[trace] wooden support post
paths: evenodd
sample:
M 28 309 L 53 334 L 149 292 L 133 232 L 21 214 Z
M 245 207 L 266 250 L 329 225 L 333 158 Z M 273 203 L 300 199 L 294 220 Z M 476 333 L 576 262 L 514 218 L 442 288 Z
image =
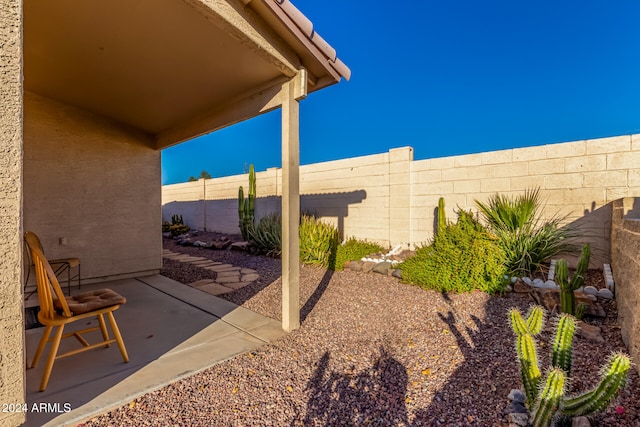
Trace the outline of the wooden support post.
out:
M 299 186 L 299 105 L 296 96 L 296 79 L 293 79 L 283 85 L 281 96 L 282 96 L 282 311 L 282 327 L 287 332 L 297 329 L 300 325 L 299 280 L 299 225 L 300 209 Z

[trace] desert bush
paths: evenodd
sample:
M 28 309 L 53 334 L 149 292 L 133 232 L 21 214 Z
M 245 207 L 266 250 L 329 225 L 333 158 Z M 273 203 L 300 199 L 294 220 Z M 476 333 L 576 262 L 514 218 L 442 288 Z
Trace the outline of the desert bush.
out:
M 302 215 L 299 231 L 300 241 L 300 259 L 303 263 L 319 265 L 334 269 L 336 262 L 336 253 L 339 240 L 339 234 L 337 229 L 332 225 L 324 222 L 312 216 Z
M 277 257 L 281 255 L 282 249 L 282 241 L 281 232 L 282 228 L 281 217 L 279 213 L 270 213 L 260 219 L 257 226 L 247 224 L 246 231 L 249 238 L 258 248 L 262 252 L 266 253 L 267 255 Z
M 171 219 L 171 223 L 164 221 L 162 225 L 162 229 L 163 233 L 166 232 L 170 232 L 173 237 L 179 235 L 184 234 L 190 231 L 190 227 L 184 225 L 182 215 L 174 214 Z
M 371 254 L 383 251 L 385 249 L 378 244 L 357 239 L 352 237 L 348 239 L 344 243 L 337 246 L 336 260 L 334 270 L 342 270 L 346 261 L 350 261 L 359 260 L 364 257 Z
M 441 291 L 466 292 L 476 289 L 490 293 L 495 293 L 503 290 L 505 283 L 503 276 L 505 272 L 504 261 L 504 254 L 496 237 L 488 232 L 479 222 L 474 219 L 472 213 L 460 210 L 457 214 L 458 218 L 457 223 L 447 225 L 446 231 L 436 234 L 431 243 L 416 250 L 416 254 L 399 265 L 402 271 L 402 276 L 404 281 L 415 284 L 423 288 Z
M 505 254 L 507 272 L 512 275 L 531 275 L 542 266 L 544 262 L 562 253 L 574 254 L 578 252 L 580 248 L 571 240 L 579 236 L 578 230 L 568 225 L 561 225 L 567 217 L 555 216 L 547 220 L 543 220 L 544 203 L 541 201 L 539 189 L 531 189 L 514 198 L 496 194 L 491 197 L 486 204 L 475 200 L 477 205 L 490 230 L 497 235 L 501 246 Z

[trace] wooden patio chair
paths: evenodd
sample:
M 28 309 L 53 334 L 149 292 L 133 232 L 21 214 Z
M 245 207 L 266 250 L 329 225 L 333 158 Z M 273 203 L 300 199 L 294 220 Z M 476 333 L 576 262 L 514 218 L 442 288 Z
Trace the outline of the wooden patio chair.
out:
M 76 257 L 71 257 L 69 258 L 64 258 L 48 260 L 49 263 L 52 267 L 56 276 L 59 276 L 66 271 L 67 275 L 67 293 L 71 295 L 71 281 L 77 279 L 79 290 L 81 287 L 81 268 L 80 259 Z M 30 268 L 33 263 L 30 250 L 30 245 L 36 245 L 44 254 L 44 250 L 38 235 L 32 232 L 25 232 L 25 240 L 27 244 L 26 252 L 27 256 L 26 271 L 24 285 L 25 294 L 26 292 L 27 286 L 30 274 Z M 77 268 L 77 274 L 72 276 L 71 273 L 73 268 Z M 31 243 L 27 241 L 26 237 L 27 233 L 31 235 L 30 239 Z M 25 299 L 31 296 L 36 291 L 32 291 Z
M 73 296 L 65 297 L 54 272 L 37 243 L 35 235 L 31 233 L 26 233 L 25 238 L 27 239 L 35 267 L 38 297 L 40 305 L 38 320 L 45 328 L 32 362 L 30 368 L 35 368 L 47 342 L 51 341 L 51 346 L 40 386 L 40 391 L 44 391 L 47 386 L 55 360 L 100 347 L 109 347 L 112 343 L 117 342 L 124 362 L 128 362 L 129 358 L 121 335 L 114 317 L 113 312 L 126 302 L 125 298 L 110 289 L 101 289 L 80 294 Z M 64 334 L 64 328 L 66 324 L 96 316 L 99 325 Z M 61 339 L 74 336 L 81 343 L 83 347 L 57 355 Z M 80 335 L 97 330 L 101 332 L 103 341 L 95 344 L 90 344 Z M 110 339 L 105 320 L 103 315 L 107 316 L 115 339 Z M 54 327 L 58 327 L 53 338 L 49 338 Z

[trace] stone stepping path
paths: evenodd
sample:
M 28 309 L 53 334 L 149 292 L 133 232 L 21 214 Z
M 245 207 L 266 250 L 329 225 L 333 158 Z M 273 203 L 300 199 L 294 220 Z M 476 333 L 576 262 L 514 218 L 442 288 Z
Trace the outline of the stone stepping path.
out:
M 204 279 L 188 284 L 190 286 L 212 295 L 218 295 L 234 291 L 252 283 L 259 278 L 259 274 L 254 269 L 240 267 L 213 261 L 206 258 L 191 256 L 186 254 L 178 253 L 165 249 L 161 255 L 165 258 L 193 265 L 216 273 L 216 280 Z

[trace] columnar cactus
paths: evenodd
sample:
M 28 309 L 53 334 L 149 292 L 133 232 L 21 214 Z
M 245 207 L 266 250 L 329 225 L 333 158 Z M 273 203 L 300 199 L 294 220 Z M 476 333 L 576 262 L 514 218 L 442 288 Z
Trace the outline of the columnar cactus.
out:
M 575 291 L 584 284 L 585 275 L 589 264 L 590 254 L 590 244 L 584 244 L 582 248 L 582 252 L 574 275 L 569 280 L 568 275 L 568 268 L 566 260 L 561 259 L 556 262 L 555 273 L 555 278 L 556 282 L 560 287 L 561 312 L 576 315 Z
M 437 219 L 437 233 L 443 232 L 446 228 L 446 220 L 445 205 L 445 201 L 443 197 L 440 197 L 438 202 Z
M 537 396 L 541 376 L 538 364 L 537 351 L 533 336 L 537 335 L 541 332 L 544 321 L 544 312 L 541 306 L 533 306 L 529 312 L 525 323 L 519 310 L 515 309 L 510 310 L 510 318 L 512 328 L 516 335 L 516 348 L 520 364 L 520 370 L 526 398 L 528 404 L 532 405 Z
M 254 165 L 250 164 L 249 179 L 248 196 L 246 200 L 244 197 L 244 190 L 242 186 L 239 187 L 238 196 L 238 206 L 239 226 L 244 240 L 249 240 L 249 229 L 254 226 L 255 210 L 256 184 Z
M 630 358 L 621 352 L 612 354 L 607 365 L 603 368 L 600 381 L 596 387 L 585 393 L 571 397 L 565 397 L 565 385 L 571 376 L 572 356 L 572 343 L 575 330 L 575 318 L 568 314 L 562 314 L 558 321 L 552 352 L 552 367 L 548 372 L 542 386 L 535 344 L 532 337 L 541 331 L 544 318 L 542 306 L 535 306 L 530 309 L 526 323 L 518 309 L 512 309 L 509 313 L 512 328 L 516 336 L 516 349 L 520 363 L 522 379 L 527 399 L 526 404 L 532 414 L 532 422 L 535 427 L 548 426 L 558 419 L 590 414 L 605 409 L 616 395 L 619 389 L 624 388 L 630 367 Z

